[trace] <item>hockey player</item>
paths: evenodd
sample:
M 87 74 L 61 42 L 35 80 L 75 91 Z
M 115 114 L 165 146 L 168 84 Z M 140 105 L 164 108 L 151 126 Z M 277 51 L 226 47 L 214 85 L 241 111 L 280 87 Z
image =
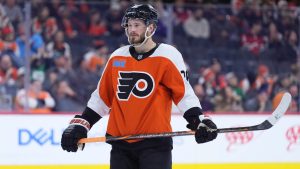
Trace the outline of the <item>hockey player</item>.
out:
M 211 119 L 204 116 L 201 110 L 201 106 L 188 81 L 186 69 L 181 53 L 175 47 L 162 43 L 160 44 L 153 42 L 152 37 L 156 29 L 158 18 L 157 11 L 150 5 L 142 4 L 140 5 L 135 5 L 127 9 L 122 21 L 122 25 L 125 29 L 126 35 L 130 44 L 114 51 L 109 59 L 96 89 L 91 95 L 86 108 L 81 115 L 77 115 L 71 120 L 70 124 L 64 131 L 62 135 L 61 145 L 63 150 L 70 152 L 76 152 L 78 148 L 77 144 L 79 139 L 87 137 L 87 133 L 93 125 L 105 115 L 109 115 L 109 119 L 107 129 L 107 136 L 122 136 L 136 134 L 171 132 L 171 113 L 172 101 L 176 104 L 180 111 L 184 113 L 183 117 L 188 121 L 187 127 L 192 130 L 196 131 L 195 137 L 196 143 L 203 143 L 211 141 L 217 137 L 217 132 L 207 129 L 209 128 L 216 129 L 217 127 Z M 108 143 L 112 145 L 110 160 L 110 169 L 168 169 L 172 168 L 172 138 L 153 138 L 151 139 L 120 141 L 113 141 Z

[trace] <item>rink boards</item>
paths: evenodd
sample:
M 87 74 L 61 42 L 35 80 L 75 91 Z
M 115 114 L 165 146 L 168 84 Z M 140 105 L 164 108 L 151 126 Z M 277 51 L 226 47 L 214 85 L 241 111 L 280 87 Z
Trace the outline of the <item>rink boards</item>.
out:
M 174 137 L 173 164 L 173 169 L 193 169 L 206 167 L 220 169 L 254 168 L 259 169 L 300 168 L 300 115 L 286 115 L 272 128 L 265 131 L 219 134 L 215 141 L 203 144 L 196 144 L 194 140 L 193 136 L 188 136 Z M 61 150 L 60 145 L 60 141 L 61 133 L 73 116 L 65 114 L 61 115 L 29 115 L 7 114 L 5 115 L 0 115 L 0 120 L 2 137 L 0 140 L 2 147 L 0 151 L 0 168 L 23 168 L 27 169 L 48 168 L 70 168 L 74 169 L 79 168 L 108 168 L 110 150 L 110 146 L 105 143 L 94 143 L 86 145 L 85 150 L 77 153 L 68 153 Z M 258 124 L 268 117 L 268 115 L 211 115 L 218 127 L 228 127 Z M 103 136 L 105 132 L 105 127 L 107 123 L 107 118 L 103 118 L 90 132 L 88 137 Z M 186 130 L 186 123 L 180 114 L 172 116 L 172 126 L 174 131 Z

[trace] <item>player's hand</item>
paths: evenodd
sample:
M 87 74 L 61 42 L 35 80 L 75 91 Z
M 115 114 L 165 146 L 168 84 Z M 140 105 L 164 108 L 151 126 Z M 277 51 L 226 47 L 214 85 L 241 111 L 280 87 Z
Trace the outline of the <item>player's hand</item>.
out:
M 62 149 L 67 151 L 70 152 L 76 152 L 78 149 L 78 141 L 83 138 L 85 138 L 87 137 L 87 133 L 89 130 L 89 125 L 87 121 L 83 119 L 77 117 L 79 117 L 80 116 L 75 116 L 75 118 L 71 121 L 69 126 L 65 129 L 62 135 L 61 141 L 61 145 Z M 84 147 L 84 143 L 81 148 L 82 148 L 82 151 Z
M 208 117 L 204 117 L 206 118 L 202 119 L 195 133 L 195 139 L 197 143 L 203 143 L 208 142 L 214 140 L 217 136 L 217 127 L 215 123 Z

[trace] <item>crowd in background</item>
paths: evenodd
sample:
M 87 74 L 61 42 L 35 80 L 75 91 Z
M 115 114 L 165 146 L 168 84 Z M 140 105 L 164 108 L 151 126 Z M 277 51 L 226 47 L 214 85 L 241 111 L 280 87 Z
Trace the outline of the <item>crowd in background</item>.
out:
M 160 18 L 154 39 L 161 43 L 167 42 L 177 47 L 182 54 L 189 70 L 189 79 L 205 111 L 218 112 L 262 112 L 271 111 L 276 105 L 278 101 L 278 94 L 288 90 L 292 95 L 293 99 L 289 112 L 299 112 L 300 99 L 299 94 L 299 68 L 300 63 L 299 42 L 299 28 L 300 10 L 294 1 L 277 0 L 262 1 L 232 0 L 231 5 L 220 5 L 193 1 L 177 0 L 173 3 L 162 3 L 162 1 L 149 1 L 159 10 Z M 92 92 L 96 87 L 106 62 L 111 52 L 120 46 L 128 44 L 121 22 L 125 9 L 133 3 L 125 0 L 101 2 L 81 0 L 54 0 L 50 1 L 36 0 L 31 0 L 31 24 L 26 23 L 24 8 L 26 1 L 10 0 L 0 0 L 0 111 L 8 111 L 12 110 L 21 111 L 25 110 L 34 113 L 65 112 L 73 112 L 82 111 Z M 25 91 L 24 79 L 26 71 L 26 61 L 30 62 L 30 84 Z M 30 37 L 26 37 L 26 28 L 30 24 Z M 26 53 L 26 42 L 29 42 L 30 51 Z

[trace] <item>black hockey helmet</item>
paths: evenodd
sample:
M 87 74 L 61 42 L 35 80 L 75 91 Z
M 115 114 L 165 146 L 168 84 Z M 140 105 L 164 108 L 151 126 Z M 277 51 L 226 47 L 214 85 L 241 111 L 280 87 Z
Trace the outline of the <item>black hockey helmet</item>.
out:
M 157 25 L 158 19 L 158 13 L 156 9 L 150 5 L 148 4 L 140 4 L 138 5 L 134 5 L 130 7 L 126 10 L 125 14 L 123 17 L 121 26 L 123 27 L 127 27 L 128 21 L 128 19 L 133 18 L 140 19 L 144 20 L 146 25 L 148 26 L 149 24 L 153 23 L 156 25 Z

